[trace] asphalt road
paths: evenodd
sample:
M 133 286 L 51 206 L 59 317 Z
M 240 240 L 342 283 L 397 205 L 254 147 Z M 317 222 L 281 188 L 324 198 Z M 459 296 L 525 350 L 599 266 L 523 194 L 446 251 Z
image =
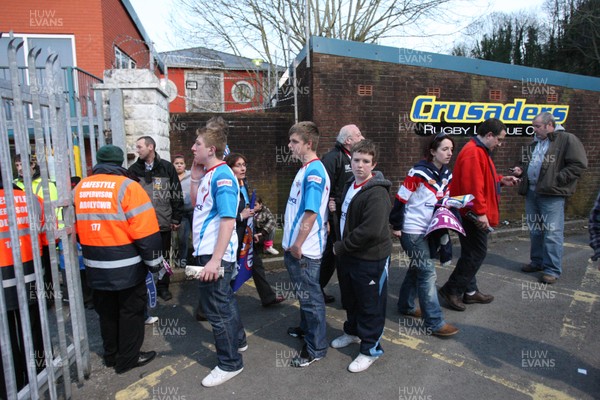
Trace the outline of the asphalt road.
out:
M 188 281 L 172 285 L 173 299 L 159 304 L 152 314 L 160 317 L 160 323 L 146 327 L 146 338 L 142 350 L 156 350 L 160 355 L 150 364 L 121 375 L 103 366 L 97 316 L 94 311 L 87 311 L 92 357 L 92 373 L 89 380 L 73 390 L 74 399 L 158 399 L 181 400 L 204 399 L 400 399 L 428 400 L 445 399 L 600 399 L 600 342 L 594 321 L 600 321 L 600 272 L 588 261 L 591 251 L 587 244 L 587 233 L 582 224 L 574 224 L 565 241 L 563 277 L 554 285 L 539 284 L 536 274 L 525 274 L 520 271 L 521 264 L 528 261 L 529 243 L 525 237 L 492 237 L 487 258 L 478 276 L 480 290 L 495 295 L 495 300 L 489 305 L 468 305 L 465 313 L 443 309 L 446 321 L 460 328 L 459 334 L 447 339 L 430 336 L 421 321 L 402 317 L 396 311 L 397 294 L 407 266 L 403 256 L 396 248 L 390 271 L 387 320 L 382 342 L 385 354 L 365 372 L 354 374 L 345 369 L 358 352 L 357 344 L 338 350 L 330 348 L 327 357 L 303 369 L 292 368 L 288 364 L 301 348 L 301 341 L 286 335 L 286 329 L 299 323 L 298 302 L 291 299 L 273 308 L 262 308 L 251 281 L 239 290 L 238 299 L 248 338 L 249 349 L 244 353 L 244 371 L 232 380 L 216 388 L 203 388 L 199 382 L 216 364 L 212 333 L 208 322 L 195 322 L 194 312 L 197 301 L 197 283 Z M 326 291 L 336 296 L 336 302 L 327 307 L 328 340 L 341 335 L 345 314 L 340 305 L 338 284 L 334 281 Z M 282 269 L 276 269 L 267 275 L 273 286 L 285 295 L 290 288 L 288 273 Z M 445 282 L 453 267 L 437 267 L 438 284 Z

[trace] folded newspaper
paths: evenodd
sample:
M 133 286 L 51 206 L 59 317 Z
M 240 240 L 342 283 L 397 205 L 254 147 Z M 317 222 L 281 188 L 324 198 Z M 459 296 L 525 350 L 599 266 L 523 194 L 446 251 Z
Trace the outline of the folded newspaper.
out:
M 185 275 L 187 279 L 199 279 L 201 274 L 204 269 L 204 266 L 186 265 L 185 271 Z M 225 277 L 224 276 L 224 268 L 220 266 L 219 271 L 219 278 Z
M 160 269 L 158 273 L 158 279 L 161 280 L 166 275 L 170 276 L 174 273 L 173 272 L 170 266 L 167 261 L 163 259 L 163 268 Z

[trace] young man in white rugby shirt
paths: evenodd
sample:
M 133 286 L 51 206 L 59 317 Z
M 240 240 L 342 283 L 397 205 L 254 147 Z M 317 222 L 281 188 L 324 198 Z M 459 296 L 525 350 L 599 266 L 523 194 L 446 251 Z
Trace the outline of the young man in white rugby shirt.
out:
M 319 137 L 318 127 L 312 122 L 304 121 L 291 126 L 289 133 L 289 147 L 294 157 L 302 162 L 302 168 L 298 171 L 291 188 L 285 212 L 283 241 L 284 260 L 300 305 L 301 317 L 300 326 L 287 329 L 289 335 L 303 339 L 305 343 L 299 355 L 292 360 L 292 365 L 296 367 L 304 367 L 324 357 L 327 351 L 325 308 L 324 298 L 319 284 L 320 266 L 327 235 L 327 203 L 330 191 L 330 181 L 324 166 L 316 154 Z
M 213 329 L 218 360 L 218 364 L 202 381 L 203 386 L 210 387 L 219 385 L 234 377 L 243 370 L 243 361 L 240 352 L 247 349 L 246 337 L 240 316 L 237 302 L 230 284 L 235 268 L 238 243 L 235 228 L 239 191 L 237 180 L 233 172 L 222 159 L 227 139 L 224 131 L 219 127 L 206 127 L 198 130 L 198 135 L 192 149 L 194 156 L 194 168 L 200 165 L 204 166 L 205 174 L 199 183 L 195 178 L 196 171 L 192 172 L 192 189 L 199 184 L 195 198 L 195 206 L 192 225 L 194 254 L 194 264 L 203 266 L 204 270 L 199 274 L 200 304 Z M 223 276 L 219 277 L 221 267 L 224 271 Z

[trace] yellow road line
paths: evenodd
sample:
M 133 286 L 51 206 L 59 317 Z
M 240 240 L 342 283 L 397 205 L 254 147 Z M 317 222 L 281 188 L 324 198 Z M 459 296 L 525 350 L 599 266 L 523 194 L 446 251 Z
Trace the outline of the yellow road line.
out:
M 593 306 L 597 301 L 599 296 L 580 290 L 576 290 L 567 312 L 563 318 L 563 323 L 560 334 L 561 337 L 565 337 L 572 338 L 577 341 L 577 348 L 580 349 L 585 339 L 586 330 L 591 324 L 591 314 Z M 597 288 L 600 283 L 600 271 L 598 271 L 597 266 L 589 260 L 587 267 L 580 286 L 581 289 L 588 289 Z
M 563 247 L 567 247 L 571 248 L 589 250 L 591 254 L 592 251 L 589 245 L 585 245 L 576 243 L 563 242 Z M 530 238 L 520 237 L 515 237 L 514 239 L 518 241 L 523 241 L 530 242 Z
M 450 365 L 464 369 L 483 378 L 525 395 L 531 396 L 532 399 L 537 400 L 559 399 L 564 400 L 574 400 L 576 399 L 565 393 L 542 384 L 530 381 L 529 383 L 519 382 L 522 378 L 515 376 L 510 379 L 493 373 L 488 370 L 483 368 L 477 359 L 470 359 L 460 354 L 438 353 L 427 348 L 428 343 L 421 339 L 397 332 L 391 328 L 385 327 L 382 338 L 388 342 L 415 350 L 424 355 L 429 356 Z M 336 321 L 342 325 L 344 321 L 334 316 L 327 316 Z
M 575 299 L 578 301 L 590 303 L 590 307 L 595 303 L 600 301 L 600 295 L 593 293 L 580 290 L 571 289 L 562 287 L 539 283 L 541 290 L 551 291 L 559 295 Z M 499 273 L 492 272 L 487 268 L 483 268 L 479 270 L 478 274 L 490 276 L 495 281 L 499 280 L 510 283 L 516 283 L 522 287 L 529 288 L 534 284 L 531 279 L 531 275 L 522 274 L 523 278 L 509 276 Z M 595 291 L 600 285 L 600 271 L 592 268 L 591 272 L 589 264 L 581 284 L 580 288 L 588 288 Z M 443 267 L 438 264 L 435 269 L 450 271 L 454 271 L 455 265 Z M 591 263 L 588 259 L 588 264 Z M 580 247 L 585 248 L 585 246 Z
M 382 338 L 386 341 L 418 352 L 422 354 L 456 367 L 464 369 L 478 376 L 530 397 L 535 400 L 542 399 L 576 399 L 567 394 L 540 383 L 532 382 L 519 382 L 522 378 L 515 376 L 508 378 L 495 374 L 484 368 L 477 359 L 471 359 L 459 354 L 438 353 L 428 348 L 428 343 L 420 338 L 400 333 L 386 326 Z M 145 399 L 151 397 L 151 390 L 162 381 L 171 377 L 177 373 L 198 364 L 196 360 L 186 358 L 152 373 L 117 393 L 115 397 L 118 400 L 130 400 Z M 571 307 L 572 311 L 571 315 L 580 315 L 574 308 L 585 307 L 584 322 L 580 318 L 577 322 L 573 316 L 564 316 L 561 336 L 571 336 L 579 340 L 583 338 L 585 326 L 590 314 L 593 305 L 599 300 L 600 296 L 580 290 L 564 290 L 558 294 L 572 297 Z M 596 288 L 600 282 L 600 272 L 590 263 L 584 276 L 581 288 Z M 507 277 L 503 275 L 482 271 L 484 273 L 514 283 L 531 282 L 527 280 Z M 280 318 L 251 332 L 246 333 L 249 338 L 259 331 L 279 323 L 281 319 L 286 318 L 287 314 L 282 314 Z M 327 318 L 343 325 L 344 321 L 334 315 L 328 314 Z M 250 279 L 245 283 L 255 289 L 254 281 Z M 299 302 L 295 301 L 289 304 L 299 310 Z M 570 244 L 567 247 L 584 248 L 586 246 Z M 400 261 L 405 258 L 399 255 L 391 259 Z
M 195 351 L 189 358 L 183 359 L 177 362 L 152 373 L 144 377 L 115 394 L 115 400 L 139 400 L 152 398 L 152 388 L 158 386 L 161 382 L 190 367 L 198 365 L 198 361 L 193 357 L 199 353 Z M 253 331 L 246 331 L 247 338 L 253 336 L 257 332 L 277 323 L 289 315 L 281 313 L 281 318 L 275 320 Z M 299 310 L 299 302 L 288 303 Z M 251 278 L 245 283 L 250 286 L 255 287 Z M 208 347 L 214 350 L 214 346 L 211 342 Z
M 428 348 L 428 343 L 423 339 L 400 333 L 386 326 L 382 338 L 387 342 L 410 349 L 455 367 L 461 368 L 485 379 L 530 397 L 534 400 L 550 399 L 573 400 L 576 399 L 565 393 L 540 383 L 532 382 L 518 382 L 524 378 L 515 376 L 507 378 L 491 372 L 483 367 L 477 359 L 469 358 L 459 354 L 438 353 Z M 115 397 L 116 400 L 138 400 L 150 398 L 152 394 L 152 388 L 158 386 L 161 382 L 190 367 L 198 365 L 197 361 L 186 358 L 152 373 L 117 393 Z M 271 323 L 247 334 L 248 338 L 257 332 L 275 324 L 279 324 L 280 320 L 288 316 L 282 314 L 282 318 L 275 320 Z M 342 325 L 345 321 L 329 313 L 328 318 Z M 299 303 L 295 301 L 289 304 L 299 310 Z
M 158 386 L 161 382 L 190 367 L 198 364 L 196 360 L 191 360 L 187 358 L 178 361 L 175 363 L 165 367 L 146 376 L 122 390 L 116 393 L 115 398 L 117 400 L 142 400 L 152 398 L 152 388 Z

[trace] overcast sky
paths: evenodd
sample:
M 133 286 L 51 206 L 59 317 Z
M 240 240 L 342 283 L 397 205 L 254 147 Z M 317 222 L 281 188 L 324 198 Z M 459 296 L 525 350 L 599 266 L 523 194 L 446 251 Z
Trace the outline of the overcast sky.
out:
M 170 14 L 175 0 L 130 0 L 147 33 L 154 42 L 156 48 L 159 52 L 192 47 L 198 44 L 187 42 L 178 37 L 170 26 Z M 384 40 L 380 44 L 398 47 L 402 47 L 425 51 L 448 53 L 455 41 L 460 41 L 460 35 L 453 33 L 461 28 L 457 26 L 450 26 L 443 21 L 428 21 L 419 27 L 427 32 L 436 32 L 437 36 L 430 38 L 413 38 L 389 40 Z M 464 0 L 459 4 L 468 6 L 457 8 L 456 15 L 460 15 L 465 24 L 478 16 L 485 15 L 494 11 L 500 11 L 509 13 L 523 10 L 527 12 L 536 14 L 541 12 L 542 6 L 545 0 L 504 0 L 500 1 L 482 0 Z M 242 54 L 247 57 L 254 58 L 258 54 Z

